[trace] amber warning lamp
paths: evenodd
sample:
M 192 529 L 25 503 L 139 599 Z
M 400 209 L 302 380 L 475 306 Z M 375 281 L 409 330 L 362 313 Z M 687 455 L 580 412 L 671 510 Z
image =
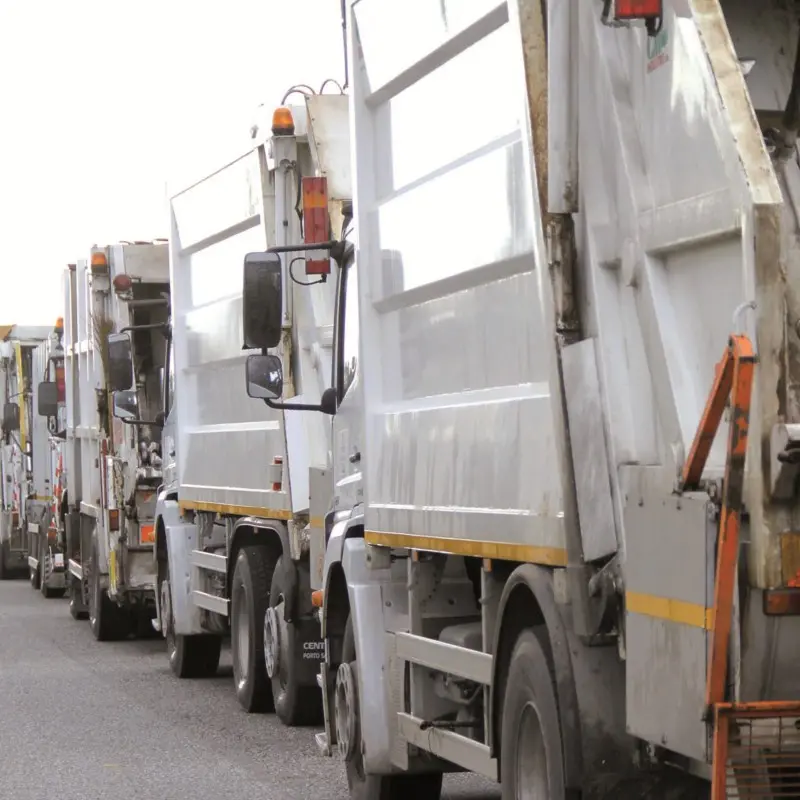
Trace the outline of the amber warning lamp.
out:
M 93 252 L 91 256 L 91 272 L 95 274 L 100 273 L 106 273 L 108 269 L 108 263 L 106 255 L 103 251 L 98 252 Z
M 290 108 L 282 106 L 276 109 L 273 114 L 272 123 L 272 134 L 278 136 L 290 136 L 294 134 L 295 130 L 294 120 Z

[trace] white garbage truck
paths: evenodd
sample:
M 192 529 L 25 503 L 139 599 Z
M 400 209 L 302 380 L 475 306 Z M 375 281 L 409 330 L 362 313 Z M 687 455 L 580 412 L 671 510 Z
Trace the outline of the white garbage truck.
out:
M 63 318 L 59 317 L 46 340 L 36 347 L 32 355 L 33 378 L 32 394 L 34 415 L 32 430 L 32 468 L 33 496 L 26 501 L 26 528 L 28 539 L 28 562 L 31 585 L 39 589 L 45 598 L 63 597 L 67 588 L 65 523 L 66 515 L 66 475 L 64 467 L 64 446 L 66 434 L 66 394 L 63 340 Z
M 92 247 L 88 257 L 65 269 L 65 358 L 67 421 L 66 432 L 67 510 L 65 523 L 70 584 L 70 612 L 74 618 L 88 618 L 95 638 L 102 641 L 154 633 L 152 622 L 155 615 L 154 519 L 157 490 L 161 483 L 161 447 L 169 323 L 169 263 L 167 242 L 158 239 Z
M 330 241 L 330 231 L 348 223 L 350 193 L 348 97 L 341 93 L 309 93 L 302 105 L 280 106 L 266 123 L 253 127 L 254 143 L 247 153 L 171 198 L 172 378 L 166 427 L 164 485 L 158 500 L 156 519 L 160 627 L 167 641 L 170 666 L 180 678 L 216 673 L 222 638 L 230 633 L 235 690 L 240 704 L 249 712 L 274 710 L 286 725 L 321 722 L 321 695 L 317 681 L 323 653 L 319 627 L 310 591 L 320 587 L 324 550 L 322 521 L 332 489 L 329 470 L 330 426 L 322 416 L 303 415 L 248 397 L 244 368 L 246 357 L 265 347 L 278 348 L 291 367 L 292 406 L 317 407 L 331 379 L 336 281 L 327 280 L 332 269 L 328 251 L 312 246 Z M 265 333 L 258 324 L 264 314 L 262 285 L 249 286 L 247 275 L 263 275 L 288 287 L 278 326 Z
M 466 3 L 354 0 L 349 4 L 355 253 L 343 259 L 338 281 L 332 507 L 327 517 L 322 612 L 325 727 L 318 744 L 344 759 L 352 798 L 439 798 L 444 771 L 471 770 L 501 782 L 503 798 L 800 797 L 800 501 L 800 251 L 798 247 L 800 82 L 799 6 L 779 0 L 478 0 Z M 274 399 L 292 366 L 279 352 L 255 355 L 249 379 Z M 275 282 L 263 305 L 264 328 L 275 329 L 285 303 Z
M 47 427 L 36 413 L 37 367 L 39 349 L 52 331 L 44 326 L 11 325 L 0 330 L 3 335 L 0 344 L 0 391 L 3 403 L 2 440 L 0 447 L 0 477 L 2 481 L 2 510 L 0 514 L 0 578 L 6 578 L 16 573 L 28 574 L 30 569 L 29 558 L 29 525 L 36 527 L 40 512 L 47 504 L 49 489 L 44 480 L 44 461 L 47 461 L 48 433 Z M 34 480 L 34 467 L 41 480 Z M 36 580 L 31 572 L 32 584 Z

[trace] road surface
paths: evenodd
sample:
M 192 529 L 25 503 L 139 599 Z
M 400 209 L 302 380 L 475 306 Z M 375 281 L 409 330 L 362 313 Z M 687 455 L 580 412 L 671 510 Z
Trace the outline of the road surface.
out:
M 179 681 L 169 672 L 162 639 L 96 643 L 87 623 L 71 620 L 66 600 L 46 600 L 24 580 L 0 581 L 0 797 L 15 800 L 180 800 L 348 800 L 345 777 L 339 762 L 318 756 L 311 729 L 285 729 L 273 715 L 248 715 L 239 708 L 233 692 L 230 653 L 225 649 L 218 677 L 199 681 Z M 497 800 L 498 788 L 474 776 L 456 775 L 445 778 L 445 800 Z

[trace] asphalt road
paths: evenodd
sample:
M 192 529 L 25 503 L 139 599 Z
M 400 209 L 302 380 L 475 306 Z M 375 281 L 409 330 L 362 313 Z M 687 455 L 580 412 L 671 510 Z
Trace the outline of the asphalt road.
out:
M 169 672 L 162 639 L 95 643 L 87 623 L 71 620 L 66 600 L 46 600 L 23 580 L 0 582 L 0 797 L 9 800 L 111 800 L 186 800 L 348 800 L 346 782 L 339 762 L 318 756 L 311 729 L 285 729 L 273 715 L 248 715 L 240 709 L 233 693 L 230 654 L 226 649 L 217 678 L 198 681 L 180 681 Z M 497 800 L 498 788 L 472 775 L 447 776 L 443 796 L 448 800 Z

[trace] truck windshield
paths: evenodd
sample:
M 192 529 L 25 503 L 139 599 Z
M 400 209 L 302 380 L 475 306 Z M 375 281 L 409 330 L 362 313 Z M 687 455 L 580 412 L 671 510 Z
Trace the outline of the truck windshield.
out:
M 342 398 L 346 394 L 354 379 L 357 372 L 359 348 L 359 314 L 357 264 L 353 259 L 347 268 L 345 276 L 344 329 L 342 354 Z

